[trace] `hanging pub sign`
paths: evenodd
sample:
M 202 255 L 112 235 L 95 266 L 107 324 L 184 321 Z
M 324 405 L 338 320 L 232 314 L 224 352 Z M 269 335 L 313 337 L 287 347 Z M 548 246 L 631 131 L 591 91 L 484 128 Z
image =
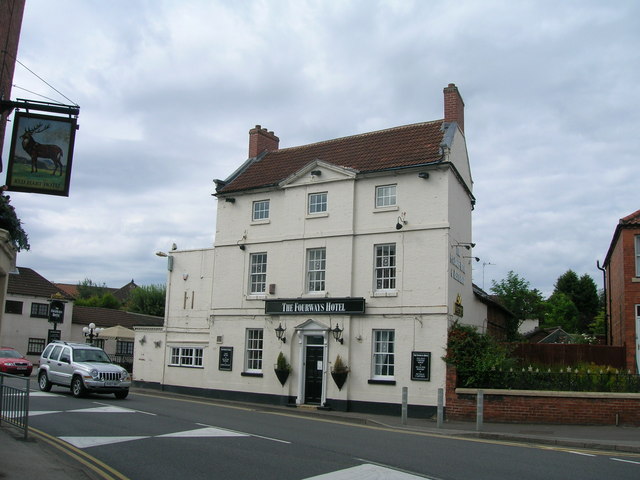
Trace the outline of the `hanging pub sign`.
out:
M 58 300 L 54 300 L 50 302 L 49 313 L 49 322 L 54 324 L 63 323 L 64 315 L 64 302 Z
M 70 117 L 66 117 L 36 114 L 25 112 L 16 112 L 14 118 L 14 125 L 8 162 L 6 183 L 9 190 L 14 191 L 55 195 L 68 196 L 69 192 L 75 133 L 77 126 L 77 119 Z

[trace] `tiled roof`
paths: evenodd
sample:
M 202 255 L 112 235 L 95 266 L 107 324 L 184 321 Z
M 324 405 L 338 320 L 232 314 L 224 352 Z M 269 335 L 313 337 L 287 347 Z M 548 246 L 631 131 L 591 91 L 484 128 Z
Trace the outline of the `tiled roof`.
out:
M 640 225 L 640 210 L 637 210 L 637 211 L 621 219 L 620 220 L 619 224 L 630 225 Z
M 58 293 L 68 299 L 72 298 L 68 293 L 62 290 L 30 268 L 22 267 L 17 268 L 18 273 L 9 273 L 8 279 L 7 293 L 12 294 L 37 296 L 38 297 L 50 297 Z
M 318 160 L 338 166 L 353 169 L 359 172 L 370 172 L 430 163 L 441 159 L 440 145 L 443 140 L 443 120 L 398 127 L 301 146 L 281 149 L 269 152 L 251 164 L 236 177 L 229 179 L 229 183 L 218 189 L 218 193 L 227 193 L 276 185 L 311 162 Z
M 162 326 L 164 322 L 163 318 L 159 317 L 128 312 L 120 310 L 92 307 L 87 307 L 74 305 L 72 319 L 72 323 L 86 325 L 93 322 L 99 327 L 104 328 L 119 325 L 128 328 L 135 326 Z
M 95 288 L 96 292 L 105 292 L 110 293 L 118 300 L 123 303 L 128 299 L 130 294 L 133 289 L 137 288 L 137 286 L 133 280 L 132 281 L 120 288 L 103 287 L 97 286 Z M 75 298 L 79 298 L 78 284 L 73 284 L 55 283 L 55 285 L 69 296 Z

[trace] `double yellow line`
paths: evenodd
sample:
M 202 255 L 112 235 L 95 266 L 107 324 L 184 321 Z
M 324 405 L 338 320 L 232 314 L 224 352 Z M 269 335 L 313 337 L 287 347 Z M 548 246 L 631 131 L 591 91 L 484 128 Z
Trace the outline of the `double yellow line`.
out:
M 95 473 L 101 478 L 107 480 L 129 480 L 129 478 L 92 456 L 77 448 L 72 445 L 33 427 L 29 427 L 29 432 L 37 439 L 45 442 L 86 467 Z

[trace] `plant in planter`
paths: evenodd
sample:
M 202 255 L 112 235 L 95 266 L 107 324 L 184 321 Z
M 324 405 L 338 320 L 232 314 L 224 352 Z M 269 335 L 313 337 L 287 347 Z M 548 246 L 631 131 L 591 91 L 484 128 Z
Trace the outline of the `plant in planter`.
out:
M 333 378 L 340 391 L 346 380 L 347 376 L 349 372 L 349 367 L 345 365 L 340 355 L 337 355 L 335 362 L 333 363 L 333 367 L 331 371 L 332 378 Z
M 282 385 L 284 385 L 292 369 L 290 365 L 287 361 L 286 358 L 282 352 L 280 352 L 277 358 L 277 362 L 274 368 L 277 377 Z

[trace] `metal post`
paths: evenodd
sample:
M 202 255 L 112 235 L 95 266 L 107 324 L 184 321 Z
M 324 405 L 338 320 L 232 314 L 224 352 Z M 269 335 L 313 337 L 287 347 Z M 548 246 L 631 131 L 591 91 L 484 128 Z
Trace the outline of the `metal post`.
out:
M 4 388 L 4 378 L 3 374 L 0 373 L 0 425 L 2 424 L 2 420 L 3 414 L 2 415 L 3 410 L 3 406 Z
M 402 387 L 402 424 L 405 425 L 407 424 L 408 401 L 408 387 Z
M 444 388 L 438 388 L 437 405 L 437 428 L 443 428 L 444 410 Z
M 478 390 L 477 395 L 477 412 L 476 427 L 476 431 L 481 431 L 483 426 L 483 419 L 484 397 L 484 390 Z

